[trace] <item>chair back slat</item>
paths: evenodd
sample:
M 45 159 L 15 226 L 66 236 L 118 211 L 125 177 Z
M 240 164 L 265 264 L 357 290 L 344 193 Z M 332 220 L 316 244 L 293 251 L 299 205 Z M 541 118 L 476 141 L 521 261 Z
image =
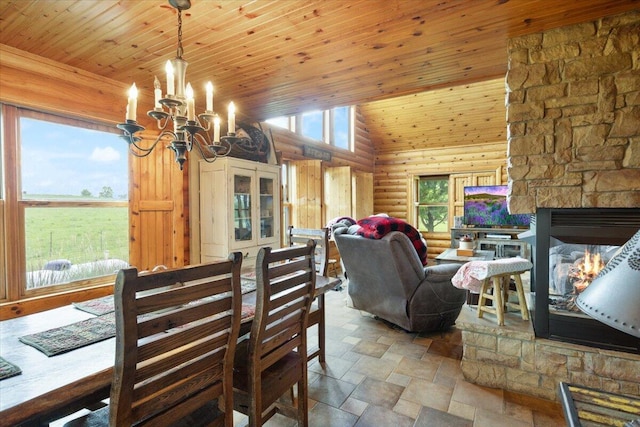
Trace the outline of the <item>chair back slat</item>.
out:
M 322 276 L 327 276 L 329 264 L 329 232 L 328 228 L 313 229 L 307 228 L 298 228 L 290 226 L 288 231 L 289 245 L 292 246 L 305 245 L 309 240 L 313 240 L 316 244 L 315 253 L 316 272 Z
M 224 425 L 232 425 L 232 379 L 233 359 L 240 326 L 241 312 L 240 272 L 242 257 L 240 253 L 234 253 L 226 261 L 140 275 L 135 268 L 125 269 L 118 274 L 115 287 L 116 335 L 116 360 L 110 400 L 110 425 L 131 425 L 139 423 L 157 426 L 169 425 L 216 399 L 221 399 L 221 407 L 226 409 Z
M 191 396 L 203 388 L 206 389 L 209 383 L 218 387 L 222 386 L 223 371 L 219 357 L 209 357 L 201 360 L 197 363 L 190 364 L 176 371 L 175 374 L 180 375 L 183 379 L 179 387 L 174 386 L 175 381 L 167 380 L 164 375 L 160 380 L 144 383 L 134 391 L 134 395 L 135 401 L 139 402 L 134 408 L 141 419 L 145 414 L 162 412 L 163 408 L 174 406 L 185 400 L 183 396 L 187 395 Z M 171 387 L 172 393 L 165 392 Z
M 152 341 L 146 341 L 138 347 L 138 358 L 141 362 L 174 349 L 182 346 L 188 343 L 208 336 L 212 334 L 217 334 L 226 329 L 226 324 L 230 321 L 226 316 L 206 322 L 202 322 L 196 325 L 185 327 L 181 334 L 168 333 L 161 335 Z
M 156 312 L 174 307 L 181 307 L 187 304 L 215 296 L 227 292 L 231 278 L 224 276 L 216 280 L 210 280 L 178 282 L 160 289 L 154 292 L 147 291 L 137 298 L 136 303 L 138 313 L 142 315 Z

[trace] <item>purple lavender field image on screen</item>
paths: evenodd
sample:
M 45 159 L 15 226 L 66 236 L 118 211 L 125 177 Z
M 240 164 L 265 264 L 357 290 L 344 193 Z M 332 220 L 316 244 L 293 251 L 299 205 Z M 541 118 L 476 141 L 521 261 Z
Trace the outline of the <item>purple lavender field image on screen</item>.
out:
M 530 222 L 530 215 L 526 214 L 509 214 L 507 203 L 507 185 L 503 186 L 477 186 L 464 188 L 464 223 L 467 225 L 472 225 L 484 227 L 495 226 L 508 226 L 519 227 L 528 226 Z

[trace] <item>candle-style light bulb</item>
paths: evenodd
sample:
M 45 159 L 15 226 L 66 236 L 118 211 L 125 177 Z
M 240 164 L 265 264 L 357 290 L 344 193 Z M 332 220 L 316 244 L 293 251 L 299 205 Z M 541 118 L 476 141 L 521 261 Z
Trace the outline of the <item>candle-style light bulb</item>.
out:
M 137 113 L 137 97 L 138 93 L 136 85 L 134 83 L 129 90 L 128 95 L 128 103 L 126 111 L 126 120 L 130 120 L 135 121 Z
M 212 82 L 208 81 L 205 87 L 206 91 L 206 111 L 209 112 L 213 111 L 213 87 Z
M 161 109 L 162 107 L 160 101 L 161 97 L 162 99 L 162 94 L 161 85 L 159 80 L 156 75 L 155 77 L 154 75 L 154 90 L 155 108 L 157 109 Z
M 194 93 L 192 87 L 188 82 L 185 91 L 186 98 L 187 104 L 187 120 L 192 121 L 196 120 L 195 119 L 195 110 Z
M 228 108 L 228 133 L 231 134 L 235 134 L 235 106 L 233 102 L 230 102 Z
M 172 65 L 170 60 L 168 60 L 165 66 L 166 75 L 167 79 L 167 96 L 173 96 L 175 93 L 174 78 L 174 74 L 173 65 Z

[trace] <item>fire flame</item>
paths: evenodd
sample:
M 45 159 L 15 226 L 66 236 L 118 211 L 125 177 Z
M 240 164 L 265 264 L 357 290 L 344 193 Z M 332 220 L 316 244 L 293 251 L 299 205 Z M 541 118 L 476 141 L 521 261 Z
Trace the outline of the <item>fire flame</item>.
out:
M 577 261 L 571 268 L 570 266 L 569 276 L 574 279 L 573 285 L 576 293 L 581 293 L 595 278 L 605 265 L 599 253 L 592 254 L 587 250 L 585 250 L 585 254 L 582 259 Z

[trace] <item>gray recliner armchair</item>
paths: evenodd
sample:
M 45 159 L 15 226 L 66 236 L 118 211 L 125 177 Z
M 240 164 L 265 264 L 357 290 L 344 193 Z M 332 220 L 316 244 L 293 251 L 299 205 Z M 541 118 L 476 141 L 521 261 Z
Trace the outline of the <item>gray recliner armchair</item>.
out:
M 333 231 L 335 240 L 348 280 L 348 292 L 356 309 L 360 309 L 392 323 L 408 331 L 433 331 L 446 329 L 454 324 L 466 299 L 466 291 L 453 286 L 451 280 L 461 265 L 447 264 L 424 267 L 421 262 L 409 238 L 401 232 L 392 231 L 380 239 L 371 239 L 347 233 L 349 228 L 337 226 Z

